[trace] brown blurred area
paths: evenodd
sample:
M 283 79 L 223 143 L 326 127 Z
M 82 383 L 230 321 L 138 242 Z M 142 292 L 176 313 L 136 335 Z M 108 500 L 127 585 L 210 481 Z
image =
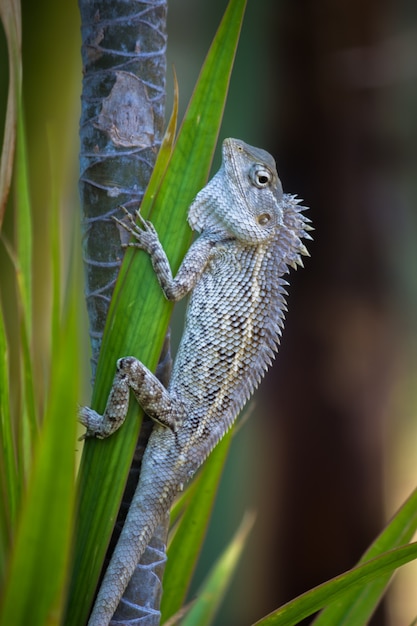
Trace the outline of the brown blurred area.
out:
M 383 2 L 315 2 L 288 3 L 278 19 L 281 34 L 271 42 L 270 54 L 280 56 L 283 76 L 276 98 L 285 95 L 279 122 L 273 124 L 273 140 L 285 184 L 307 199 L 317 229 L 310 262 L 298 278 L 295 293 L 291 296 L 289 319 L 279 365 L 267 380 L 267 428 L 278 428 L 283 441 L 277 469 L 282 475 L 277 503 L 280 533 L 272 545 L 280 566 L 281 592 L 286 600 L 351 566 L 384 526 L 386 519 L 387 474 L 395 469 L 387 462 L 394 440 L 391 433 L 402 424 L 394 410 L 405 410 L 393 400 L 411 365 L 415 303 L 408 299 L 415 288 L 415 269 L 404 261 L 407 256 L 411 262 L 415 248 L 415 186 L 416 164 L 414 103 L 417 95 L 417 45 L 416 14 L 403 3 Z M 376 625 L 388 624 L 383 606 L 371 622 Z
M 390 58 L 389 3 L 352 3 L 309 2 L 288 6 L 282 53 L 285 77 L 280 91 L 286 93 L 283 117 L 274 132 L 283 160 L 281 167 L 289 170 L 289 185 L 296 171 L 297 187 L 312 206 L 317 232 L 312 250 L 314 258 L 297 282 L 297 290 L 291 301 L 290 321 L 279 373 L 268 378 L 268 426 L 274 428 L 274 405 L 279 413 L 280 435 L 285 443 L 280 470 L 287 478 L 281 480 L 280 535 L 274 545 L 283 573 L 281 590 L 289 598 L 350 567 L 384 525 L 384 460 L 390 401 L 400 371 L 404 337 L 401 310 L 394 298 L 392 256 L 392 237 L 400 236 L 397 222 L 403 218 L 396 185 L 399 167 L 405 165 L 407 147 L 389 126 L 388 87 L 392 87 L 392 64 L 399 66 L 408 60 Z M 385 623 L 382 610 L 373 618 L 376 625 Z

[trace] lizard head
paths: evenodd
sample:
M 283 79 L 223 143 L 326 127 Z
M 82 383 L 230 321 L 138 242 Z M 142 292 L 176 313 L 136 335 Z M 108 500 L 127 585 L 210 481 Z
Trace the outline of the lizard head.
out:
M 250 146 L 242 141 L 230 138 L 223 141 L 221 168 L 209 183 L 197 196 L 190 208 L 188 217 L 191 228 L 200 231 L 209 228 L 221 227 L 238 239 L 254 245 L 269 241 L 275 237 L 283 222 L 283 210 L 282 206 L 283 192 L 273 157 L 266 151 Z

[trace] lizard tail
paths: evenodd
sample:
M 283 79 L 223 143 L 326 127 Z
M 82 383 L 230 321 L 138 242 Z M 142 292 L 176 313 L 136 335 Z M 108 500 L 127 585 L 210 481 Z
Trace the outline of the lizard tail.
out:
M 87 626 L 108 626 L 131 578 L 133 573 L 153 535 L 157 526 L 171 505 L 178 490 L 166 480 L 161 480 L 161 484 L 152 476 L 153 472 L 147 472 L 145 463 L 142 467 L 142 473 L 128 512 L 123 528 L 100 587 L 89 621 Z
M 153 525 L 144 527 L 134 546 L 132 543 L 132 537 L 127 538 L 123 536 L 123 531 L 107 569 L 98 594 L 87 626 L 108 626 L 115 611 L 139 560 L 147 545 L 153 533 Z M 136 560 L 134 552 L 138 555 Z

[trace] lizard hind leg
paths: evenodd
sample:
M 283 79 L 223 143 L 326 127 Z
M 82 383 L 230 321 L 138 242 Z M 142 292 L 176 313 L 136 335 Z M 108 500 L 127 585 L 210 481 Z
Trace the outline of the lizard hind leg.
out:
M 176 433 L 185 416 L 184 408 L 177 398 L 173 398 L 157 377 L 137 359 L 133 357 L 125 357 L 118 360 L 117 364 L 118 372 L 124 376 L 129 387 L 133 392 L 137 401 L 147 414 L 154 420 Z
M 117 369 L 104 413 L 100 414 L 88 407 L 81 407 L 78 412 L 79 420 L 86 426 L 87 430 L 83 438 L 90 437 L 105 438 L 114 433 L 123 423 L 127 415 L 129 403 L 129 390 L 132 390 L 139 404 L 150 417 L 159 423 L 175 432 L 181 424 L 185 415 L 184 408 L 178 400 L 172 397 L 168 391 L 150 370 L 134 357 L 125 357 L 117 360 Z

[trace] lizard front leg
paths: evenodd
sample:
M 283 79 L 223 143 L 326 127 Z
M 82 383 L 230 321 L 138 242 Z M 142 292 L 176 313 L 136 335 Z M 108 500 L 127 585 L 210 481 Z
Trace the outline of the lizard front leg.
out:
M 155 229 L 152 223 L 142 217 L 139 211 L 135 213 L 140 223 L 135 223 L 135 217 L 122 207 L 126 214 L 126 221 L 112 218 L 123 228 L 134 236 L 135 240 L 122 246 L 126 248 L 132 247 L 141 249 L 148 253 L 152 262 L 156 277 L 166 298 L 172 301 L 177 301 L 181 299 L 193 289 L 206 267 L 217 240 L 206 234 L 199 237 L 189 249 L 174 279 L 169 261 Z
M 117 360 L 117 369 L 104 413 L 100 414 L 88 407 L 80 407 L 79 412 L 79 419 L 87 429 L 83 438 L 90 437 L 96 437 L 101 439 L 107 437 L 117 430 L 123 423 L 127 415 L 129 400 L 129 390 L 132 390 L 139 404 L 150 417 L 164 426 L 176 432 L 184 417 L 184 410 L 182 404 L 171 396 L 161 383 L 140 361 L 133 357 L 125 357 Z

